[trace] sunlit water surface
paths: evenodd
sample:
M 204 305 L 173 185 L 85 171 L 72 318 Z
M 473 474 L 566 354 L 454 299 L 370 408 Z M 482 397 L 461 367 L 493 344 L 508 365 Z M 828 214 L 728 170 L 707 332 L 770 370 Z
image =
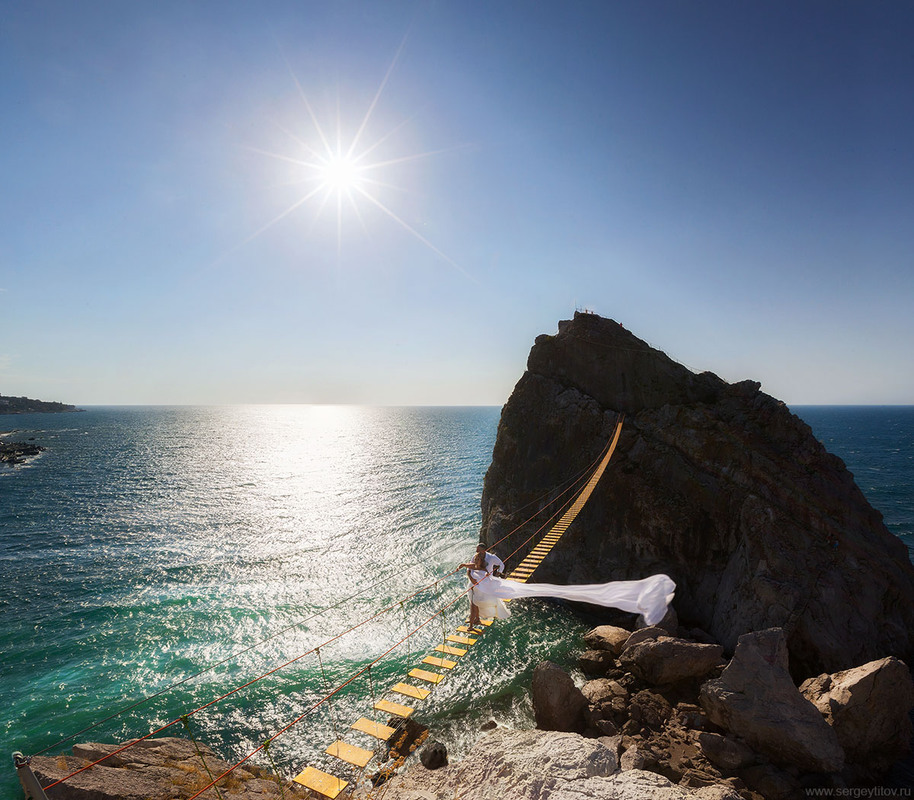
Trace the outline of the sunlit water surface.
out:
M 58 740 L 226 658 L 226 663 L 104 723 L 73 741 L 117 741 L 140 736 L 290 660 L 289 665 L 189 719 L 193 734 L 227 758 L 245 756 L 416 627 L 429 623 L 370 671 L 280 736 L 270 749 L 277 767 L 289 778 L 307 764 L 328 764 L 322 751 L 359 716 L 370 714 L 371 702 L 459 623 L 466 609 L 463 599 L 437 619 L 433 611 L 463 591 L 461 576 L 443 577 L 470 554 L 478 537 L 482 480 L 491 458 L 499 411 L 494 408 L 402 408 L 253 406 L 208 408 L 92 408 L 80 414 L 1 416 L 0 429 L 18 428 L 12 439 L 33 438 L 48 449 L 26 466 L 0 471 L 0 726 L 5 752 L 64 751 Z M 418 715 L 457 757 L 478 737 L 480 725 L 492 718 L 509 727 L 532 724 L 526 689 L 534 666 L 545 657 L 571 665 L 585 624 L 561 604 L 515 603 L 512 621 L 495 627 L 423 705 Z M 914 409 L 795 409 L 848 465 L 893 532 L 914 545 Z M 320 655 L 301 655 L 391 605 L 391 610 L 322 648 Z M 0 796 L 19 795 L 12 766 L 0 772 Z M 399 600 L 430 584 L 416 599 L 401 605 Z M 273 637 L 233 659 L 229 656 Z M 180 724 L 162 734 L 181 735 Z

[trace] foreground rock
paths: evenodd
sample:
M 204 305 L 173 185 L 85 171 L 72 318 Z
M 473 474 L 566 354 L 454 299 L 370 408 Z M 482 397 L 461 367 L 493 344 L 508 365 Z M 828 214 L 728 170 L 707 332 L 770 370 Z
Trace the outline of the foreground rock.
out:
M 205 765 L 192 742 L 178 738 L 161 738 L 142 741 L 46 792 L 49 800 L 173 800 L 190 797 L 210 782 L 208 771 L 215 777 L 229 769 L 231 764 L 220 759 L 206 745 L 200 745 Z M 266 800 L 283 797 L 308 797 L 308 792 L 294 784 L 286 783 L 281 787 L 274 776 L 255 765 L 245 764 L 219 783 L 221 798 L 236 800 Z M 112 744 L 82 744 L 73 747 L 73 756 L 37 757 L 32 758 L 32 768 L 42 785 L 46 786 L 122 747 Z M 199 796 L 218 800 L 216 791 L 211 788 Z
M 694 374 L 612 321 L 590 314 L 576 314 L 573 320 L 559 323 L 558 335 L 538 337 L 521 378 L 503 410 L 482 497 L 483 535 L 489 543 L 501 539 L 527 520 L 530 505 L 594 462 L 608 441 L 619 412 L 627 416 L 613 460 L 581 515 L 538 569 L 536 580 L 559 583 L 593 583 L 666 572 L 678 583 L 675 605 L 680 618 L 702 629 L 732 653 L 741 633 L 781 626 L 787 633 L 792 674 L 799 679 L 852 667 L 890 654 L 914 664 L 914 571 L 903 543 L 886 529 L 880 514 L 869 505 L 841 460 L 827 452 L 804 423 L 752 381 L 730 385 L 711 373 Z M 504 553 L 521 546 L 531 532 L 528 525 L 507 536 Z
M 908 753 L 912 732 L 909 713 L 914 703 L 914 684 L 907 666 L 897 659 L 890 657 L 834 674 L 825 674 L 805 681 L 800 688 L 801 692 L 822 714 L 835 731 L 849 761 L 867 765 L 876 770 L 886 770 L 898 759 Z
M 890 781 L 889 767 L 906 753 L 911 728 L 906 715 L 914 685 L 905 664 L 892 658 L 834 675 L 822 675 L 803 684 L 807 697 L 817 699 L 821 712 L 800 693 L 787 672 L 783 632 L 775 630 L 745 635 L 727 668 L 714 664 L 707 680 L 696 676 L 671 682 L 665 678 L 681 668 L 678 648 L 691 642 L 677 636 L 677 648 L 654 650 L 652 670 L 638 669 L 637 649 L 675 640 L 655 630 L 632 633 L 633 644 L 626 647 L 601 676 L 588 680 L 581 689 L 587 701 L 585 736 L 597 737 L 619 754 L 620 769 L 656 772 L 683 788 L 718 786 L 724 790 L 737 792 L 746 800 L 792 800 L 816 791 L 865 791 Z M 854 711 L 846 717 L 843 740 L 830 729 L 846 708 Z M 593 631 L 583 638 L 592 645 L 597 635 Z M 843 758 L 842 743 L 852 742 Z M 898 709 L 888 709 L 894 695 Z
M 638 770 L 619 772 L 616 752 L 598 739 L 587 739 L 573 733 L 537 731 L 510 731 L 498 730 L 481 739 L 461 762 L 433 771 L 416 766 L 391 780 L 386 788 L 385 800 L 486 800 L 691 800 L 739 800 L 739 794 L 721 787 L 692 790 L 674 785 L 663 776 Z
M 740 736 L 754 748 L 779 763 L 793 765 L 809 772 L 838 772 L 844 765 L 844 754 L 834 730 L 825 720 L 816 707 L 800 694 L 788 671 L 786 641 L 780 628 L 742 635 L 732 660 L 720 677 L 704 684 L 701 689 L 701 704 L 715 725 Z
M 545 660 L 534 669 L 531 691 L 536 725 L 542 730 L 583 732 L 585 728 L 584 711 L 587 705 L 587 700 L 567 672 L 551 662 Z

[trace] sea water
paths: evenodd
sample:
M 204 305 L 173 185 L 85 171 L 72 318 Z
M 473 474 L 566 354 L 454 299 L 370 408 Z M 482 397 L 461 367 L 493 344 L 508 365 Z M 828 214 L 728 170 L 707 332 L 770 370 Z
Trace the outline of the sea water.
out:
M 497 408 L 387 408 L 304 406 L 92 408 L 78 414 L 0 416 L 0 430 L 18 429 L 12 439 L 33 439 L 47 450 L 26 465 L 0 470 L 0 738 L 6 751 L 61 753 L 78 741 L 119 741 L 144 735 L 230 692 L 228 697 L 186 718 L 192 734 L 227 759 L 241 758 L 285 728 L 269 749 L 277 769 L 289 778 L 307 764 L 332 768 L 324 749 L 340 736 L 357 743 L 361 735 L 345 731 L 375 700 L 459 624 L 466 613 L 462 574 L 453 569 L 471 556 L 478 537 L 482 480 L 491 458 L 499 412 Z M 458 757 L 477 738 L 480 725 L 493 718 L 507 726 L 529 726 L 532 714 L 526 691 L 534 665 L 546 658 L 569 664 L 586 624 L 561 604 L 517 602 L 511 624 L 495 626 L 421 706 L 421 717 Z M 806 408 L 796 409 L 830 450 L 845 460 L 869 500 L 884 513 L 888 528 L 914 549 L 914 408 Z M 11 763 L 0 774 L 0 796 L 18 797 L 18 784 Z M 319 700 L 360 672 L 329 704 Z M 187 735 L 180 721 L 156 735 Z

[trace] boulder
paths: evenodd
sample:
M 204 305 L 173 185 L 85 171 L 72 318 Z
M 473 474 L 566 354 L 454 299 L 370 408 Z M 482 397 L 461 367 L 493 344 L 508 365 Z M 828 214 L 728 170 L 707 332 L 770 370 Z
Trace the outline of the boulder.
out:
M 675 638 L 661 637 L 654 639 L 650 639 L 626 646 L 619 658 L 621 665 L 643 680 L 654 685 L 670 684 L 685 680 L 702 678 L 706 676 L 716 667 L 722 665 L 723 648 L 719 645 L 702 644 Z
M 551 731 L 571 731 L 582 732 L 586 725 L 585 713 L 588 703 L 586 697 L 577 687 L 569 674 L 552 662 L 546 661 L 539 664 L 534 671 L 531 691 L 536 724 L 539 729 Z
M 426 769 L 435 770 L 448 765 L 447 747 L 441 742 L 436 741 L 428 744 L 423 747 L 420 752 L 420 762 Z
M 631 634 L 626 629 L 610 625 L 602 625 L 590 631 L 584 635 L 584 640 L 588 647 L 594 650 L 605 650 L 617 655 L 621 652 L 623 645 Z
M 521 546 L 529 534 L 522 527 L 530 505 L 594 462 L 609 441 L 619 413 L 627 415 L 611 462 L 569 535 L 538 568 L 537 580 L 562 584 L 634 579 L 663 571 L 677 582 L 675 605 L 680 616 L 705 631 L 732 653 L 742 632 L 784 627 L 789 640 L 792 673 L 799 679 L 849 668 L 890 654 L 914 664 L 914 570 L 905 545 L 886 528 L 881 515 L 867 501 L 842 461 L 825 449 L 805 423 L 753 381 L 730 384 L 709 372 L 693 373 L 612 320 L 580 312 L 572 320 L 559 322 L 557 334 L 537 337 L 525 370 L 503 409 L 482 496 L 482 536 L 489 543 L 505 538 L 506 552 Z
M 589 681 L 580 689 L 590 704 L 599 704 L 611 702 L 614 697 L 628 698 L 629 692 L 615 680 L 604 678 Z
M 672 708 L 669 702 L 662 696 L 649 690 L 642 690 L 631 697 L 629 708 L 632 719 L 654 730 L 660 730 L 672 714 Z
M 848 761 L 869 766 L 877 770 L 886 770 L 909 751 L 912 731 L 909 713 L 914 703 L 914 686 L 908 666 L 896 658 L 888 657 L 851 669 L 809 679 L 800 686 L 800 691 L 821 713 L 834 730 Z
M 50 800 L 173 800 L 190 797 L 210 782 L 210 775 L 217 776 L 228 770 L 232 765 L 218 758 L 210 748 L 200 743 L 199 748 L 205 760 L 205 767 L 194 743 L 180 738 L 165 737 L 140 741 L 96 766 L 71 778 L 47 792 Z M 265 800 L 284 797 L 303 798 L 309 793 L 302 787 L 285 785 L 281 786 L 276 777 L 256 765 L 248 763 L 232 772 L 232 779 L 221 782 L 220 791 L 225 800 Z M 78 769 L 119 749 L 124 745 L 88 743 L 73 746 L 74 756 L 45 757 L 37 756 L 32 759 L 32 768 L 41 783 L 46 786 Z
M 794 765 L 809 772 L 832 772 L 840 770 L 844 764 L 844 755 L 835 733 L 814 706 L 802 695 L 794 684 L 787 669 L 787 651 L 782 629 L 770 629 L 741 636 L 732 659 L 719 678 L 708 681 L 701 687 L 700 702 L 713 723 L 743 739 L 753 748 L 767 755 L 775 762 Z
M 758 759 L 755 753 L 751 749 L 734 737 L 706 731 L 702 731 L 695 735 L 695 740 L 704 756 L 713 764 L 726 772 L 734 772 L 755 763 Z
M 587 650 L 579 657 L 578 662 L 579 667 L 585 674 L 593 676 L 602 676 L 606 674 L 609 669 L 615 667 L 615 659 L 612 652 L 607 650 Z
M 656 626 L 649 626 L 640 628 L 632 633 L 630 635 L 622 645 L 620 653 L 629 647 L 644 641 L 656 639 L 662 636 L 669 636 L 668 632 L 663 628 Z
M 637 745 L 634 745 L 626 750 L 622 755 L 620 761 L 620 770 L 642 769 L 646 766 L 647 758 L 642 748 Z

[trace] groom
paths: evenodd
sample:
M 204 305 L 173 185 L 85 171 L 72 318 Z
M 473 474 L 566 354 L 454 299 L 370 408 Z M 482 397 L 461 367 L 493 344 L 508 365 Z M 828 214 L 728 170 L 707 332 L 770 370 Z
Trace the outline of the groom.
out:
M 485 560 L 486 572 L 492 574 L 496 577 L 503 577 L 505 569 L 505 564 L 498 556 L 493 553 L 488 552 L 484 543 L 480 543 L 477 547 L 476 554 L 484 554 Z

